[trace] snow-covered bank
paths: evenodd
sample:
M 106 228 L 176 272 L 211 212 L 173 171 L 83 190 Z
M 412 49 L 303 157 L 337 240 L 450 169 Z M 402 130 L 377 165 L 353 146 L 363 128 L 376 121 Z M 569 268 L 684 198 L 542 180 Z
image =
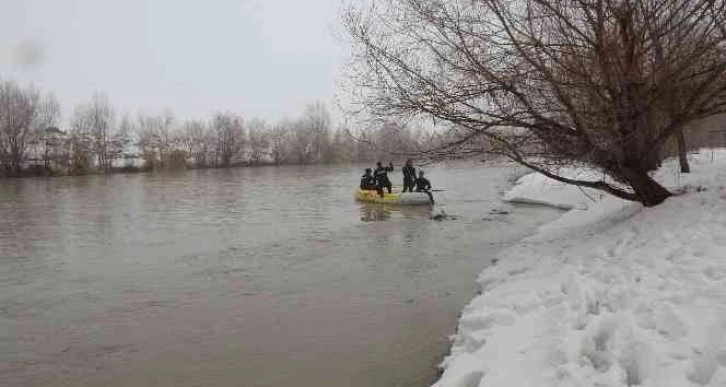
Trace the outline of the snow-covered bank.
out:
M 538 173 L 530 173 L 518 179 L 515 186 L 503 195 L 504 201 L 523 203 L 548 205 L 567 210 L 575 208 L 582 209 L 586 209 L 589 203 L 593 203 L 602 197 L 603 193 L 594 189 L 584 188 L 563 184 Z M 584 180 L 594 180 L 598 178 L 596 174 L 589 171 L 585 171 L 569 169 L 568 170 L 559 172 L 568 177 Z
M 668 163 L 656 175 L 668 188 L 687 187 L 686 192 L 654 208 L 647 208 L 606 195 L 573 195 L 569 202 L 565 201 L 567 188 L 548 181 L 549 189 L 537 185 L 541 177 L 524 177 L 507 197 L 545 202 L 554 197 L 553 205 L 569 204 L 573 209 L 554 222 L 543 227 L 535 234 L 499 255 L 498 263 L 482 272 L 478 280 L 483 291 L 464 309 L 450 354 L 444 362 L 445 371 L 435 387 L 514 386 L 726 386 L 726 151 L 716 152 L 713 162 L 711 150 L 692 157 L 693 174 L 679 176 L 676 165 Z M 552 196 L 551 189 L 561 191 Z

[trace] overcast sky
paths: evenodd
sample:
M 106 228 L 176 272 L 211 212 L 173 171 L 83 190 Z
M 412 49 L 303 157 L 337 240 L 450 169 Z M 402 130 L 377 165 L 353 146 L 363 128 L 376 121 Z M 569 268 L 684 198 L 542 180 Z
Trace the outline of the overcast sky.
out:
M 207 118 L 213 110 L 233 110 L 247 117 L 259 117 L 271 120 L 299 115 L 305 104 L 319 100 L 332 107 L 335 87 L 344 61 L 345 47 L 332 35 L 338 28 L 339 0 L 4 0 L 0 0 L 0 78 L 32 83 L 42 90 L 54 92 L 64 107 L 64 121 L 75 103 L 87 101 L 97 91 L 106 93 L 114 106 L 120 110 L 156 112 L 168 107 L 180 116 Z

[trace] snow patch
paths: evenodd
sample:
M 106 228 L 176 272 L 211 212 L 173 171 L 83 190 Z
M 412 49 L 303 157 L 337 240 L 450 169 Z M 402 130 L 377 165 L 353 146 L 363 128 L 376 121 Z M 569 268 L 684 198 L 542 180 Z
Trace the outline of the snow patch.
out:
M 514 187 L 503 195 L 503 200 L 511 202 L 546 205 L 567 210 L 575 208 L 580 209 L 587 209 L 588 205 L 595 202 L 604 196 L 602 192 L 594 189 L 578 187 L 561 183 L 538 173 L 532 173 L 521 177 L 517 180 Z M 590 181 L 596 181 L 602 177 L 596 172 L 570 168 L 564 168 L 559 171 L 560 175 L 567 178 Z
M 543 203 L 570 210 L 557 220 L 540 228 L 537 233 L 500 254 L 495 264 L 479 274 L 478 281 L 482 293 L 472 300 L 463 311 L 450 353 L 442 364 L 444 371 L 434 387 L 508 386 L 623 387 L 726 386 L 726 253 L 726 150 L 691 155 L 693 173 L 686 175 L 677 174 L 677 162 L 668 162 L 654 176 L 670 189 L 683 193 L 652 209 L 606 195 L 575 190 L 539 175 L 524 176 L 506 196 L 506 200 Z M 592 172 L 572 171 L 585 176 Z

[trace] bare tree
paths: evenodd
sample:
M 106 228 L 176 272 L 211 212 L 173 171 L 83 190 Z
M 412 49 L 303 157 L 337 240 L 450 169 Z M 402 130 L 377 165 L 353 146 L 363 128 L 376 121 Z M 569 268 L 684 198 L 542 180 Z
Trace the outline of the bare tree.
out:
M 355 154 L 355 161 L 375 161 L 377 158 L 374 153 L 376 149 L 373 143 L 373 140 L 375 133 L 371 131 L 367 130 L 361 130 L 354 134 L 352 132 L 351 134 L 356 140 L 357 144 Z
M 57 127 L 59 124 L 61 116 L 60 109 L 60 105 L 57 99 L 54 95 L 50 94 L 41 100 L 38 105 L 38 110 L 37 117 L 35 122 L 36 130 L 43 129 L 50 127 Z
M 726 2 L 722 0 L 478 0 L 382 0 L 367 12 L 351 7 L 344 19 L 354 43 L 356 62 L 350 75 L 357 89 L 356 99 L 369 115 L 383 117 L 430 117 L 450 129 L 449 141 L 434 151 L 463 154 L 481 152 L 482 136 L 491 144 L 485 152 L 500 154 L 562 182 L 600 189 L 624 199 L 638 201 L 649 207 L 660 203 L 672 194 L 649 175 L 664 160 L 663 146 L 691 122 L 726 111 Z M 574 164 L 591 166 L 604 173 L 602 180 L 586 181 L 567 178 L 558 172 L 558 166 Z
M 138 118 L 139 136 L 139 146 L 141 150 L 143 158 L 148 168 L 153 169 L 164 168 L 166 164 L 172 142 L 174 115 L 170 110 L 165 110 L 161 115 L 153 115 L 139 114 Z
M 96 158 L 96 165 L 99 170 L 104 171 L 109 171 L 112 164 L 113 154 L 109 150 L 110 142 L 112 135 L 114 112 L 110 105 L 106 96 L 102 94 L 95 94 L 89 103 L 77 107 L 75 111 L 74 124 L 77 134 L 85 136 L 82 141 L 87 141 L 89 137 L 92 141 L 92 146 L 93 152 Z
M 67 157 L 62 136 L 64 133 L 58 128 L 60 119 L 60 105 L 57 99 L 52 95 L 48 95 L 39 102 L 37 116 L 34 128 L 36 149 L 40 148 L 43 167 L 46 171 L 52 171 L 54 167 L 60 167 Z
M 244 148 L 246 140 L 245 135 L 244 126 L 242 118 L 232 113 L 216 113 L 213 118 L 212 122 L 212 126 L 217 136 L 216 152 L 223 167 L 230 167 L 240 153 Z
M 338 163 L 356 161 L 355 157 L 357 147 L 356 142 L 350 132 L 350 130 L 344 127 L 340 127 L 334 132 L 331 146 L 332 150 L 331 162 Z
M 373 134 L 372 138 L 374 146 L 376 150 L 376 158 L 380 158 L 385 155 L 392 156 L 411 156 L 419 152 L 419 147 L 414 142 L 410 128 L 405 124 L 387 120 L 380 123 L 377 130 Z
M 326 162 L 330 161 L 331 151 L 331 118 L 329 113 L 324 104 L 317 102 L 306 106 L 301 122 L 304 132 L 308 134 L 310 139 L 310 151 L 312 162 L 317 163 Z
M 268 153 L 270 146 L 270 141 L 269 134 L 266 122 L 260 119 L 253 119 L 248 123 L 249 151 L 249 157 L 251 165 L 258 165 L 262 162 L 262 158 Z
M 159 117 L 152 116 L 144 114 L 139 114 L 137 117 L 137 122 L 139 139 L 138 144 L 144 167 L 153 170 L 159 168 L 161 160 L 159 156 L 160 150 L 163 147 L 161 137 L 159 133 L 160 121 Z
M 291 129 L 295 139 L 291 147 L 293 153 L 292 158 L 299 164 L 319 163 L 324 161 L 328 155 L 330 148 L 330 116 L 325 107 L 322 103 L 314 103 L 306 106 L 302 117 L 293 123 Z
M 93 131 L 93 121 L 87 105 L 82 105 L 75 108 L 73 116 L 70 123 L 71 127 L 69 140 L 70 144 L 69 148 L 70 158 L 68 165 L 68 174 L 72 175 L 85 174 L 91 169 L 93 157 L 97 148 L 95 144 L 95 139 Z
M 36 122 L 38 114 L 39 95 L 32 87 L 22 88 L 13 81 L 1 81 L 0 86 L 0 163 L 6 175 L 13 176 L 19 176 L 22 171 L 28 149 L 28 143 L 36 126 Z
M 87 108 L 87 112 L 92 126 L 91 129 L 94 140 L 98 168 L 104 171 L 110 170 L 112 163 L 112 158 L 109 152 L 109 140 L 113 117 L 113 112 L 106 96 L 101 94 L 95 94 Z
M 124 167 L 129 167 L 134 166 L 133 161 L 137 156 L 130 147 L 134 142 L 137 130 L 134 122 L 128 112 L 122 115 L 118 123 L 117 130 L 114 132 L 108 145 L 108 153 L 112 159 L 124 159 Z
M 163 167 L 165 166 L 168 156 L 170 146 L 173 146 L 171 139 L 172 139 L 172 133 L 174 130 L 174 115 L 172 111 L 166 108 L 157 121 L 158 125 L 158 134 L 160 141 L 159 156 Z
M 211 135 L 207 127 L 206 123 L 200 120 L 192 120 L 184 123 L 183 128 L 184 133 L 183 136 L 185 144 L 185 149 L 194 161 L 194 164 L 200 167 L 206 167 L 208 164 L 208 154 L 213 143 Z
M 294 143 L 294 137 L 290 128 L 292 123 L 286 122 L 280 122 L 274 126 L 270 133 L 270 153 L 273 163 L 277 165 L 292 162 L 292 147 Z

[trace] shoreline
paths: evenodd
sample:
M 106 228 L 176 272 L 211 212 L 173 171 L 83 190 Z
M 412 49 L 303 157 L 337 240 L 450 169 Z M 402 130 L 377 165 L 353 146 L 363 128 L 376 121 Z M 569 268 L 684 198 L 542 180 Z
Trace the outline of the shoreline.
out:
M 352 161 L 309 163 L 284 163 L 264 162 L 254 163 L 244 162 L 226 166 L 199 166 L 193 165 L 175 166 L 164 168 L 155 168 L 132 166 L 114 167 L 106 171 L 92 168 L 80 173 L 69 173 L 50 170 L 40 165 L 27 166 L 20 175 L 10 175 L 0 171 L 0 181 L 5 180 L 36 178 L 44 178 L 90 176 L 125 174 L 170 173 L 193 170 L 217 170 L 247 168 L 282 167 L 289 166 L 308 166 L 365 165 L 374 166 L 377 159 L 366 161 Z M 510 165 L 523 169 L 525 168 L 508 159 L 500 159 L 484 160 L 473 157 L 471 158 L 432 162 L 427 162 L 420 165 L 416 164 L 417 168 L 427 168 L 431 165 L 445 165 L 449 163 L 458 164 L 478 164 L 484 167 L 492 166 L 496 167 Z M 517 171 L 511 180 L 512 186 L 522 176 L 529 172 Z M 404 165 L 405 159 L 397 160 L 393 158 L 394 165 Z
M 150 168 L 130 166 L 126 167 L 115 167 L 106 171 L 94 169 L 83 173 L 60 173 L 47 170 L 43 168 L 32 169 L 26 169 L 22 174 L 15 176 L 0 174 L 0 180 L 9 179 L 49 178 L 62 177 L 98 176 L 107 175 L 130 174 L 173 173 L 194 170 L 217 170 L 247 168 L 278 167 L 283 166 L 324 165 L 338 165 L 347 163 L 302 164 L 284 164 L 262 163 L 260 164 L 245 164 L 231 165 L 227 167 L 203 166 L 193 166 L 175 167 L 155 169 Z
M 654 176 L 673 190 L 675 186 L 683 191 L 657 207 L 649 208 L 595 192 L 583 193 L 580 189 L 552 182 L 540 175 L 526 175 L 504 196 L 511 201 L 538 201 L 561 209 L 566 204 L 572 209 L 496 255 L 497 263 L 484 269 L 477 277 L 481 292 L 462 310 L 449 354 L 440 366 L 441 376 L 433 387 L 506 386 L 625 386 L 670 387 L 689 385 L 716 386 L 726 382 L 726 263 L 722 252 L 726 245 L 721 239 L 726 229 L 726 187 L 720 183 L 726 179 L 726 151 L 718 150 L 719 157 L 713 161 L 702 154 L 691 154 L 693 172 L 685 176 L 677 172 L 677 162 L 669 161 Z

